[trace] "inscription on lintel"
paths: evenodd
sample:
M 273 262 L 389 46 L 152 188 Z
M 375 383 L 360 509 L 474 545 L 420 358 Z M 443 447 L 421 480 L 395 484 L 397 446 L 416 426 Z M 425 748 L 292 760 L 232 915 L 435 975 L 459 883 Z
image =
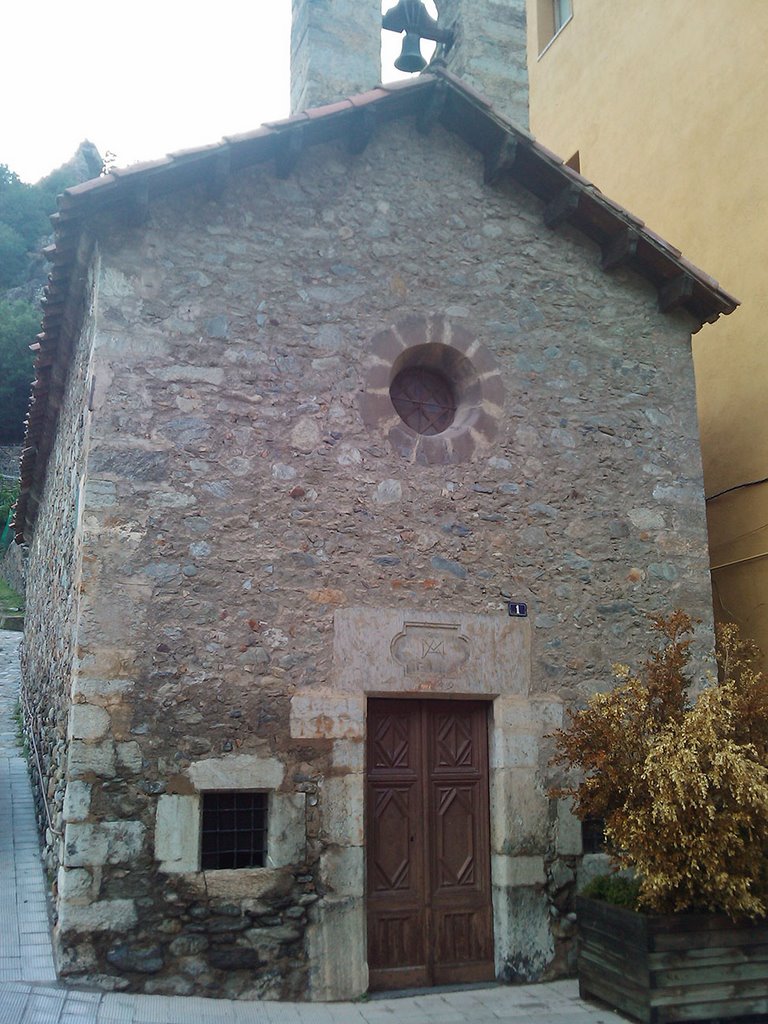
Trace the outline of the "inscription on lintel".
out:
M 424 674 L 455 675 L 465 666 L 470 656 L 470 647 L 468 639 L 459 632 L 460 628 L 459 624 L 425 623 L 417 623 L 409 622 L 404 624 L 404 628 L 392 641 L 390 648 L 393 659 L 402 667 L 406 676 L 420 675 Z

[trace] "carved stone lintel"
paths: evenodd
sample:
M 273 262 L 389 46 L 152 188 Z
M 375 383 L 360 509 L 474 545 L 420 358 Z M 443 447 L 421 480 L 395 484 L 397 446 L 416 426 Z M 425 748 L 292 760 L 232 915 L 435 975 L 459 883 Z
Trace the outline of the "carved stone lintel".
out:
M 468 661 L 471 653 L 468 638 L 459 632 L 459 624 L 423 623 L 409 622 L 404 624 L 403 630 L 392 641 L 390 649 L 393 658 L 403 669 L 406 676 L 425 674 L 445 676 L 453 675 L 460 671 Z

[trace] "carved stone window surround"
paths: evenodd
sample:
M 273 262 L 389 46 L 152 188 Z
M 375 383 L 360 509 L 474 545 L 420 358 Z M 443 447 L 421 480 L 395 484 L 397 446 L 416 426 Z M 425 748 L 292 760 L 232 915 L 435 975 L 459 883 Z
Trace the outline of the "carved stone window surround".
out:
M 359 402 L 363 421 L 369 430 L 386 435 L 393 450 L 409 461 L 424 465 L 447 465 L 470 460 L 496 436 L 503 414 L 504 390 L 499 370 L 492 354 L 469 330 L 440 315 L 429 316 L 413 315 L 402 320 L 374 336 Z M 448 378 L 456 392 L 456 413 L 452 424 L 438 434 L 421 434 L 407 425 L 393 405 L 390 389 L 395 378 L 407 367 L 431 368 Z

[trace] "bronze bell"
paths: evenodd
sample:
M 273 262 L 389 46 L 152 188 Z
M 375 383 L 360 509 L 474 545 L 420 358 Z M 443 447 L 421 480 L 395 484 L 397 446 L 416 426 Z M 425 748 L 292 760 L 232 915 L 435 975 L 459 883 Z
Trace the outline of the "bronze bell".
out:
M 426 67 L 427 62 L 422 55 L 421 50 L 421 37 L 414 32 L 406 31 L 403 42 L 401 53 L 395 62 L 395 66 L 398 70 L 411 73 L 416 72 L 420 72 Z
M 422 0 L 398 0 L 396 6 L 390 9 L 382 18 L 383 29 L 405 34 L 401 54 L 395 62 L 395 67 L 399 70 L 410 73 L 420 72 L 428 65 L 421 52 L 421 39 L 426 38 L 450 47 L 453 41 L 453 30 L 439 28 L 437 22 L 429 14 Z

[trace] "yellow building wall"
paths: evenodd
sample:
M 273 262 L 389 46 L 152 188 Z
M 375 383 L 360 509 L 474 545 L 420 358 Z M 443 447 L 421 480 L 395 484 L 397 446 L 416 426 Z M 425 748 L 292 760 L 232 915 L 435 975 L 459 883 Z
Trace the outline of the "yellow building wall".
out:
M 693 345 L 708 513 L 715 613 L 720 619 L 737 621 L 768 653 L 768 503 L 768 483 L 741 486 L 768 477 L 768 63 L 768 0 L 572 0 L 572 17 L 552 39 L 552 0 L 528 0 L 528 43 L 531 130 L 540 141 L 567 160 L 578 151 L 581 173 L 643 220 L 742 301 L 740 310 L 695 334 Z

